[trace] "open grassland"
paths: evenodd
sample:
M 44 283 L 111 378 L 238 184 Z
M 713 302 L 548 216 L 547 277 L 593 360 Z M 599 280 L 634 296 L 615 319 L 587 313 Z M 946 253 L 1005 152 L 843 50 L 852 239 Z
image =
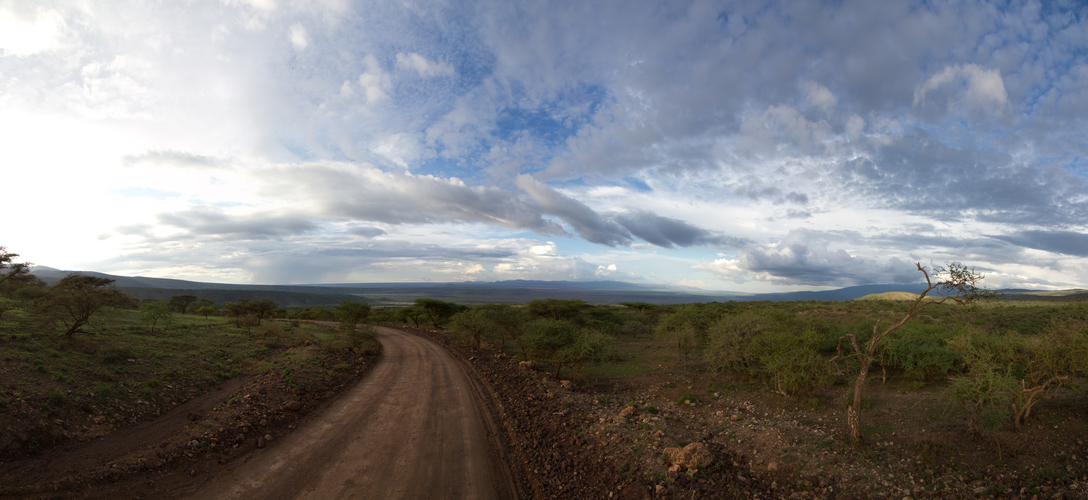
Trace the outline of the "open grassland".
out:
M 114 310 L 98 318 L 70 338 L 41 328 L 27 310 L 15 307 L 3 313 L 0 328 L 0 455 L 13 456 L 36 452 L 46 446 L 104 434 L 110 430 L 150 420 L 191 399 L 236 378 L 274 376 L 290 389 L 319 385 L 339 372 L 350 370 L 354 353 L 373 348 L 372 340 L 360 343 L 329 327 L 271 322 L 240 328 L 220 317 L 174 314 L 168 327 L 159 324 L 154 330 L 133 310 Z

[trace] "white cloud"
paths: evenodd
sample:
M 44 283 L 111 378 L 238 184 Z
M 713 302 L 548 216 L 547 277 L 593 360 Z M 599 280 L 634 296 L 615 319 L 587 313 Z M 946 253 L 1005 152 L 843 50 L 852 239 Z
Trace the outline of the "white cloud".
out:
M 618 267 L 614 264 L 610 264 L 606 266 L 602 264 L 598 266 L 595 272 L 595 276 L 598 278 L 606 278 L 615 277 L 618 272 Z
M 309 44 L 306 29 L 300 24 L 296 23 L 291 25 L 289 31 L 289 39 L 296 50 L 301 51 L 305 50 Z
M 382 68 L 376 57 L 372 54 L 367 54 L 362 61 L 363 65 L 366 69 L 364 73 L 359 76 L 358 81 L 363 90 L 367 105 L 374 104 L 389 99 L 389 94 L 392 90 L 392 79 Z
M 66 24 L 62 16 L 55 10 L 37 10 L 32 16 L 27 12 L 20 12 L 4 4 L 0 4 L 0 56 L 6 55 L 25 56 L 45 51 L 51 48 L 56 44 L 61 31 L 65 28 Z
M 430 61 L 419 54 L 415 53 L 396 53 L 396 65 L 399 69 L 404 70 L 415 71 L 420 77 L 429 78 L 441 76 L 454 76 L 456 73 L 452 66 L 448 64 Z

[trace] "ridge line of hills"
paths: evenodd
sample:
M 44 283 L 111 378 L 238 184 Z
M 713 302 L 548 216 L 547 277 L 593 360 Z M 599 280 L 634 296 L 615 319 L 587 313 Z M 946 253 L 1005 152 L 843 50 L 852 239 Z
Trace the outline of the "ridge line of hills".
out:
M 892 292 L 920 293 L 925 287 L 925 283 L 860 285 L 831 290 L 751 294 L 753 293 L 708 291 L 695 288 L 655 286 L 616 281 L 559 281 L 515 280 L 492 282 L 433 283 L 423 282 L 397 283 L 355 283 L 287 285 L 246 285 L 198 282 L 179 279 L 119 276 L 96 272 L 79 272 L 86 275 L 114 279 L 117 286 L 140 299 L 167 300 L 174 295 L 189 294 L 212 300 L 219 304 L 244 298 L 269 298 L 282 306 L 328 306 L 344 301 L 366 301 L 372 306 L 389 306 L 411 304 L 416 298 L 429 298 L 465 304 L 496 303 L 522 303 L 543 298 L 576 299 L 595 304 L 614 304 L 622 302 L 643 302 L 657 304 L 740 301 L 787 301 L 832 300 L 843 301 Z M 1011 300 L 1088 299 L 1088 291 L 1080 290 L 1045 292 L 1021 289 L 998 290 Z M 70 272 L 37 265 L 30 272 L 49 284 L 54 283 Z

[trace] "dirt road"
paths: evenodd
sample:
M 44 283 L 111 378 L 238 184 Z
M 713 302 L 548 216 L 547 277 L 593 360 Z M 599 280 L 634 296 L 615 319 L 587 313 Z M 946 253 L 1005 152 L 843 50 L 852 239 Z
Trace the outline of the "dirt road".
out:
M 223 471 L 189 497 L 200 498 L 326 499 L 331 498 L 430 498 L 505 499 L 518 497 L 509 469 L 502 460 L 494 426 L 481 401 L 479 390 L 460 363 L 437 345 L 413 335 L 386 328 L 377 328 L 384 350 L 383 358 L 359 384 L 307 425 Z

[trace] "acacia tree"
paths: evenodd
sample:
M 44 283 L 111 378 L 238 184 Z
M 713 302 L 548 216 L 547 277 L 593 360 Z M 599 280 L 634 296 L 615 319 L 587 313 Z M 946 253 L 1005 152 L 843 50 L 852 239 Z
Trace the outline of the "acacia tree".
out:
M 73 273 L 66 276 L 50 288 L 49 293 L 37 299 L 36 308 L 38 316 L 45 324 L 52 325 L 59 321 L 66 329 L 64 335 L 70 338 L 92 319 L 95 314 L 112 308 L 131 307 L 138 303 L 135 299 L 112 285 L 115 280 Z
M 183 294 L 171 297 L 168 303 L 169 309 L 181 314 L 184 314 L 194 302 L 198 300 L 197 296 L 189 294 Z
M 870 365 L 874 358 L 881 340 L 902 326 L 926 307 L 951 301 L 965 307 L 979 299 L 995 297 L 997 293 L 978 286 L 984 276 L 959 263 L 952 263 L 946 268 L 938 267 L 934 268 L 932 277 L 920 263 L 916 263 L 916 267 L 925 277 L 928 286 L 919 295 L 903 318 L 881 331 L 879 318 L 874 325 L 873 334 L 866 349 L 861 348 L 854 334 L 846 334 L 839 338 L 836 356 L 829 361 L 833 364 L 842 355 L 842 341 L 849 339 L 860 368 L 854 383 L 852 404 L 847 408 L 847 419 L 853 441 L 858 442 L 862 440 L 860 417 L 862 402 L 862 396 Z M 935 296 L 927 297 L 931 292 Z
M 267 298 L 249 301 L 247 307 L 248 311 L 252 313 L 256 319 L 258 327 L 260 325 L 262 319 L 272 317 L 277 307 L 274 300 Z
M 353 332 L 358 324 L 366 320 L 370 313 L 370 306 L 363 302 L 358 302 L 342 301 L 335 309 L 335 313 L 341 324 L 341 328 L 347 332 Z
M 422 298 L 415 301 L 416 306 L 423 310 L 428 317 L 435 329 L 439 329 L 441 324 L 445 323 L 455 314 L 465 308 L 455 303 L 442 301 L 434 299 L 428 299 Z
M 5 246 L 0 246 L 0 284 L 10 279 L 21 280 L 34 277 L 29 274 L 29 269 L 33 264 L 29 262 L 23 262 L 19 263 L 13 262 L 14 258 L 20 255 L 11 253 L 7 251 Z
M 448 326 L 451 331 L 458 333 L 461 338 L 473 342 L 476 349 L 479 349 L 484 338 L 497 331 L 501 328 L 499 324 L 492 319 L 484 310 L 477 308 L 473 308 L 457 313 L 451 317 Z
M 141 304 L 140 309 L 140 318 L 142 322 L 150 324 L 150 333 L 154 333 L 156 324 L 161 320 L 164 324 L 164 328 L 169 326 L 173 320 L 173 313 L 170 306 L 162 301 L 155 300 Z

